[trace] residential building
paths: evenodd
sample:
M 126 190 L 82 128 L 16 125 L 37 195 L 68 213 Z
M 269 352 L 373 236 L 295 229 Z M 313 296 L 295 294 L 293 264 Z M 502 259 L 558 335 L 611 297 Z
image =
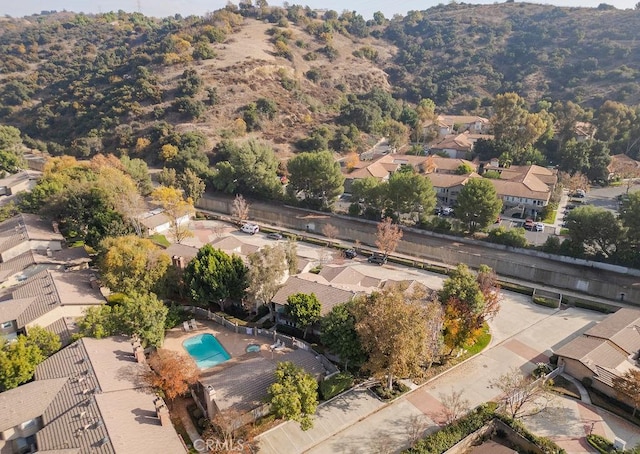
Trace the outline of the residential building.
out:
M 490 127 L 490 123 L 488 119 L 479 116 L 453 115 L 438 115 L 435 123 L 426 127 L 432 127 L 433 124 L 436 124 L 438 128 L 438 132 L 440 136 L 445 136 L 450 134 L 467 132 L 475 134 L 485 134 L 489 132 Z
M 588 330 L 582 335 L 572 340 L 555 351 L 558 356 L 558 366 L 564 367 L 564 371 L 579 380 L 589 379 L 593 388 L 615 398 L 619 398 L 613 384 L 614 378 L 622 375 L 629 370 L 640 371 L 638 364 L 640 349 L 640 310 L 627 308 L 622 308 Z
M 13 338 L 20 334 L 27 334 L 30 326 L 40 326 L 59 335 L 64 345 L 69 342 L 74 319 L 81 316 L 87 308 L 101 305 L 106 302 L 100 291 L 97 281 L 93 273 L 87 270 L 68 272 L 46 269 L 30 277 L 19 286 L 0 296 L 0 335 L 9 339 Z
M 41 173 L 27 170 L 24 170 L 0 179 L 0 205 L 3 205 L 14 199 L 16 195 L 22 192 L 29 191 L 36 185 Z
M 611 161 L 607 168 L 609 173 L 608 178 L 610 180 L 616 178 L 624 179 L 629 178 L 631 179 L 640 177 L 640 161 L 635 160 L 624 154 L 611 155 Z
M 204 372 L 192 393 L 196 402 L 209 419 L 213 419 L 219 411 L 231 411 L 238 415 L 242 423 L 249 423 L 269 413 L 269 405 L 265 403 L 268 389 L 275 381 L 275 373 L 278 363 L 289 361 L 302 368 L 319 380 L 325 377 L 328 373 L 319 359 L 313 354 L 303 349 L 287 349 L 272 352 L 264 356 L 257 352 L 254 357 L 229 365 L 221 370 L 217 368 L 208 373 Z
M 144 232 L 147 236 L 151 236 L 155 234 L 163 234 L 170 233 L 172 226 L 172 219 L 168 216 L 167 216 L 162 208 L 157 208 L 142 214 L 139 218 L 140 222 L 144 228 Z M 188 212 L 177 218 L 176 222 L 178 226 L 183 226 L 189 223 L 192 217 L 191 213 Z
M 445 154 L 450 158 L 469 158 L 474 144 L 469 138 L 469 134 L 466 132 L 459 134 L 454 134 L 448 135 L 431 147 L 429 151 L 434 154 Z
M 58 230 L 57 223 L 53 223 L 46 221 L 37 215 L 22 213 L 0 223 L 0 262 L 5 262 L 27 251 L 58 251 L 62 249 L 65 240 Z
M 463 175 L 459 175 L 444 173 L 430 173 L 425 176 L 430 180 L 435 191 L 438 203 L 444 206 L 455 206 L 457 201 L 457 197 L 464 186 L 471 178 L 482 178 L 479 174 L 472 172 L 471 174 Z
M 356 296 L 356 292 L 341 289 L 334 286 L 311 281 L 294 276 L 291 276 L 278 291 L 272 300 L 276 314 L 276 321 L 281 324 L 295 325 L 288 318 L 285 312 L 285 307 L 287 303 L 287 299 L 291 294 L 302 293 L 309 294 L 314 293 L 321 304 L 321 315 L 325 315 L 329 313 L 334 306 L 350 301 Z
M 56 353 L 37 366 L 34 381 L 0 394 L 0 452 L 10 454 L 31 452 L 77 454 L 130 454 L 185 453 L 186 448 L 173 426 L 166 406 L 140 378 L 147 367 L 142 349 L 128 338 L 111 337 L 102 339 L 83 338 Z
M 218 238 L 210 242 L 210 243 L 214 248 L 219 249 L 230 255 L 235 254 L 245 258 L 249 255 L 259 250 L 259 246 L 243 242 L 243 241 L 234 236 L 228 236 L 223 238 Z

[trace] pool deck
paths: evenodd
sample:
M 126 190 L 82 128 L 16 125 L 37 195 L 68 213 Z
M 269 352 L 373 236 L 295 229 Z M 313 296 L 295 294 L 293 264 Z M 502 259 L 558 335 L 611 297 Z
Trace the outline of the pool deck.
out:
M 292 350 L 285 348 L 275 352 L 270 349 L 271 344 L 266 337 L 249 335 L 245 333 L 236 333 L 212 321 L 202 320 L 196 320 L 197 328 L 185 332 L 181 325 L 166 332 L 163 348 L 186 354 L 188 354 L 182 343 L 187 339 L 200 334 L 209 333 L 215 336 L 227 352 L 231 355 L 231 359 L 211 368 L 204 370 L 206 374 L 219 372 L 227 367 L 245 359 L 253 358 L 260 355 L 270 359 L 275 355 L 282 355 Z M 246 348 L 250 345 L 258 345 L 261 347 L 259 352 L 251 352 L 247 353 Z

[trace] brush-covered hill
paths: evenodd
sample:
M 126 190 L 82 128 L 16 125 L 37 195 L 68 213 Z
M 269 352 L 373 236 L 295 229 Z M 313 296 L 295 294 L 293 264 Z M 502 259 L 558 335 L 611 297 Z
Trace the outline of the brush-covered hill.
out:
M 486 113 L 495 94 L 515 90 L 532 104 L 541 100 L 570 100 L 595 109 L 607 98 L 632 105 L 640 101 L 640 11 L 619 10 L 603 5 L 596 9 L 559 7 L 519 3 L 485 5 L 449 4 L 388 19 L 379 14 L 370 22 L 354 12 L 319 12 L 295 5 L 286 8 L 258 7 L 247 2 L 200 17 L 158 19 L 123 12 L 92 15 L 65 13 L 0 19 L 0 122 L 18 127 L 27 137 L 27 144 L 57 154 L 89 155 L 103 151 L 143 155 L 154 165 L 170 158 L 171 150 L 160 151 L 162 144 L 208 151 L 224 139 L 259 137 L 271 143 L 283 161 L 299 148 L 300 141 L 316 131 L 315 139 L 323 141 L 328 134 L 361 148 L 375 140 L 376 132 L 356 137 L 360 131 L 347 127 L 343 105 L 354 102 L 353 94 L 363 95 L 377 89 L 393 94 L 397 99 L 415 103 L 421 98 L 433 98 L 440 111 Z M 349 114 L 360 115 L 354 108 Z

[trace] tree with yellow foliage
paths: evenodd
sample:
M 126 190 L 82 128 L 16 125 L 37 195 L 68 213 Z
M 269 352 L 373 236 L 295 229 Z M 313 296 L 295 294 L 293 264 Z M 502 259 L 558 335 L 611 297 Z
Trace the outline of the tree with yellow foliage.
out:
M 160 186 L 154 190 L 151 195 L 153 202 L 161 206 L 164 210 L 164 214 L 169 218 L 170 224 L 170 231 L 176 243 L 180 243 L 186 238 L 193 236 L 193 234 L 190 230 L 187 222 L 184 221 L 185 216 L 192 217 L 195 212 L 192 199 L 189 198 L 185 199 L 181 190 L 171 187 Z

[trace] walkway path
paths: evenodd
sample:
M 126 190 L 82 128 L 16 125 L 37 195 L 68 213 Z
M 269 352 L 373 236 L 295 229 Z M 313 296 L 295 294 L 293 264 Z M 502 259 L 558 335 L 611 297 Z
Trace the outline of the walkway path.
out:
M 580 381 L 569 375 L 565 373 L 562 373 L 561 376 L 575 385 L 579 391 L 581 397 L 581 401 L 587 404 L 592 404 L 590 397 L 586 389 Z

